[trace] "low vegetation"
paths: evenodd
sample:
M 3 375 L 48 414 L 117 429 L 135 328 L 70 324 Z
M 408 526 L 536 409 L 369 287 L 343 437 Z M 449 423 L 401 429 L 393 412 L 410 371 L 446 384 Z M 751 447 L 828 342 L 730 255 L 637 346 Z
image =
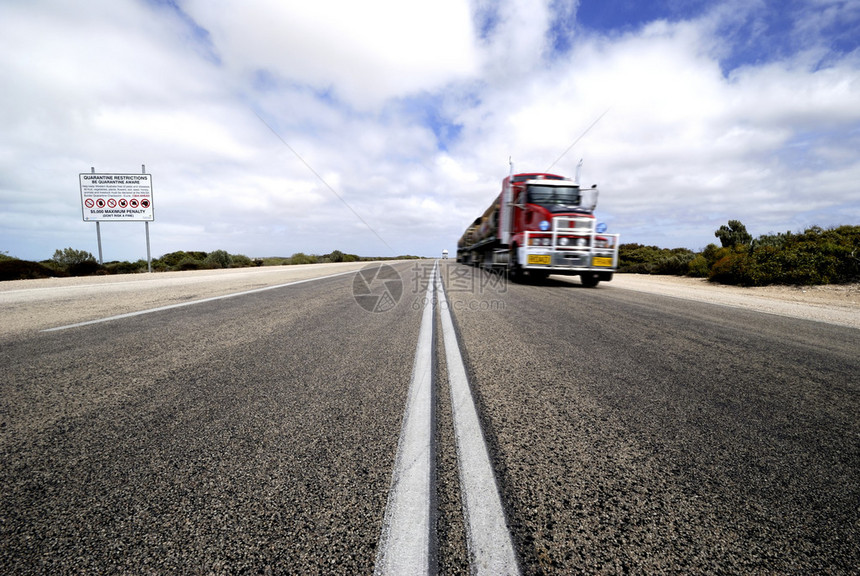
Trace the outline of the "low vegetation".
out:
M 152 261 L 152 270 L 157 272 L 286 265 L 368 261 L 402 259 L 417 259 L 417 256 L 399 256 L 394 258 L 380 257 L 362 257 L 337 250 L 325 255 L 310 255 L 300 252 L 288 257 L 252 258 L 239 254 L 231 254 L 224 250 L 216 250 L 212 252 L 192 251 L 179 251 L 166 254 Z M 25 261 L 10 256 L 5 252 L 0 252 L 0 280 L 8 280 L 76 276 L 140 273 L 149 271 L 146 259 L 134 262 L 116 261 L 99 264 L 91 253 L 71 248 L 56 250 L 52 259 L 39 262 Z
M 619 251 L 619 272 L 679 275 L 703 277 L 715 282 L 745 286 L 761 286 L 774 284 L 811 285 L 852 283 L 860 281 L 860 226 L 843 226 L 827 229 L 814 226 L 800 233 L 789 232 L 763 235 L 755 239 L 749 234 L 743 224 L 735 219 L 714 232 L 721 245 L 709 244 L 700 254 L 684 248 L 669 249 L 635 244 L 621 244 Z
M 800 233 L 785 232 L 752 237 L 740 221 L 731 220 L 713 233 L 721 245 L 710 244 L 699 253 L 682 247 L 671 249 L 635 244 L 621 244 L 619 251 L 619 272 L 701 277 L 720 283 L 747 286 L 761 286 L 773 284 L 807 285 L 852 283 L 860 281 L 860 226 L 843 226 L 827 229 L 814 226 Z M 172 252 L 152 261 L 152 271 L 170 271 L 347 262 L 420 258 L 416 256 L 399 256 L 394 258 L 362 257 L 337 250 L 325 255 L 315 255 L 298 252 L 289 257 L 250 258 L 240 254 L 230 254 L 223 249 L 211 252 L 191 251 Z M 91 253 L 71 248 L 56 250 L 51 259 L 39 262 L 23 261 L 0 251 L 0 280 L 147 272 L 147 261 L 98 263 Z

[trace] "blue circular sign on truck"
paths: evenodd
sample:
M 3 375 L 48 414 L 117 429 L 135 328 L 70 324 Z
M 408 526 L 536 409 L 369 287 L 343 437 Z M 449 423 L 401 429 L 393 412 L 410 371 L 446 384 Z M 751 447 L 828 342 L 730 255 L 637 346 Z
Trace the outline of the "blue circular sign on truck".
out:
M 607 224 L 602 222 L 597 224 L 596 228 L 596 232 L 598 233 L 602 233 L 606 232 L 607 228 Z

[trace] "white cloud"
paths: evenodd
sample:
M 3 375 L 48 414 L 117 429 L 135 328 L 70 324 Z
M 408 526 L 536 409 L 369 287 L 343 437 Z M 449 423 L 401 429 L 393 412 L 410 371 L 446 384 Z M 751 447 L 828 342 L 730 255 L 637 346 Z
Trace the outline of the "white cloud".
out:
M 442 0 L 431 3 L 408 3 L 395 0 L 372 0 L 364 2 L 337 0 L 316 0 L 312 2 L 283 2 L 276 0 L 189 0 L 180 4 L 190 16 L 210 33 L 216 52 L 228 69 L 246 77 L 263 70 L 294 83 L 308 85 L 322 91 L 330 89 L 340 98 L 362 107 L 378 105 L 386 99 L 439 88 L 449 82 L 467 77 L 476 71 L 476 52 L 468 4 L 465 0 Z
M 0 250 L 38 260 L 67 245 L 95 251 L 94 227 L 81 221 L 77 174 L 84 171 L 137 172 L 143 163 L 153 173 L 156 219 L 152 226 L 153 252 L 224 249 L 253 256 L 341 251 L 385 255 L 390 252 L 341 199 L 398 253 L 437 254 L 444 246 L 451 250 L 463 228 L 490 204 L 513 157 L 517 170 L 544 170 L 605 110 L 609 111 L 553 170 L 570 176 L 584 156 L 583 183 L 602 186 L 599 214 L 626 241 L 697 248 L 715 240 L 712 232 L 729 219 L 741 219 L 752 233 L 860 222 L 858 193 L 860 122 L 860 53 L 823 55 L 818 43 L 794 55 L 746 65 L 726 75 L 720 60 L 732 52 L 736 37 L 722 33 L 739 19 L 742 4 L 720 5 L 696 21 L 654 22 L 623 34 L 579 33 L 566 53 L 551 53 L 552 4 L 514 0 L 478 7 L 493 25 L 479 28 L 465 2 L 407 3 L 379 0 L 372 3 L 180 2 L 185 17 L 168 6 L 104 0 L 85 12 L 46 0 L 0 4 L 0 73 L 7 81 L 0 95 Z M 144 247 L 142 226 L 114 224 L 102 226 L 106 259 L 138 259 Z
M 719 39 L 707 34 L 716 29 L 710 21 L 674 23 L 658 22 L 622 36 L 581 38 L 571 56 L 538 73 L 516 79 L 515 90 L 482 95 L 483 105 L 462 116 L 479 127 L 463 145 L 463 150 L 475 150 L 476 156 L 501 156 L 506 152 L 524 161 L 517 168 L 541 171 L 608 107 L 609 112 L 555 169 L 571 175 L 579 158 L 584 155 L 583 183 L 600 182 L 603 193 L 599 211 L 631 241 L 649 241 L 698 248 L 713 240 L 713 230 L 730 218 L 742 218 L 755 233 L 768 233 L 780 219 L 790 228 L 812 225 L 829 213 L 828 225 L 858 219 L 857 189 L 848 178 L 834 177 L 833 185 L 817 194 L 813 187 L 798 192 L 798 167 L 785 158 L 787 147 L 806 147 L 797 134 L 831 132 L 836 125 L 860 127 L 860 65 L 850 56 L 833 62 L 832 68 L 810 68 L 808 55 L 801 53 L 792 59 L 745 68 L 726 78 L 714 53 L 719 53 Z M 852 171 L 859 165 L 851 141 L 813 138 L 808 154 L 817 156 L 821 162 L 837 158 Z M 509 143 L 504 152 L 497 142 Z M 472 212 L 480 213 L 477 201 Z

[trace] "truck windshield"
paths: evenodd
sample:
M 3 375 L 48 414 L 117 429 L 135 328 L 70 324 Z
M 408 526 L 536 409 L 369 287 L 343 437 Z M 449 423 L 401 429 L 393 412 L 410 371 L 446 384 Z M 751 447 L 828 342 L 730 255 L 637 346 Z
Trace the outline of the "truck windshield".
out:
M 528 202 L 550 208 L 557 206 L 569 208 L 575 207 L 579 207 L 581 202 L 580 191 L 579 187 L 565 186 L 553 186 L 531 185 L 528 188 Z

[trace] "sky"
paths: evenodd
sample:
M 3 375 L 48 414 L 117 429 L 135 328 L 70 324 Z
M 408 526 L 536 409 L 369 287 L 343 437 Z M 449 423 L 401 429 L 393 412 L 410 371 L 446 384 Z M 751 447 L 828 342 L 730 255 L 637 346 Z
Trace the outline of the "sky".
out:
M 572 177 L 582 159 L 581 184 L 601 189 L 596 214 L 624 242 L 699 250 L 717 241 L 713 232 L 729 220 L 740 220 L 753 235 L 860 223 L 860 0 L 411 0 L 87 0 L 0 0 L 0 254 L 41 261 L 66 246 L 99 254 L 95 223 L 83 221 L 79 173 L 151 173 L 154 219 L 149 225 L 152 258 L 178 250 L 222 251 L 254 257 L 325 254 L 335 250 L 367 256 L 439 256 L 444 248 L 453 252 L 463 230 L 493 202 L 507 173 L 550 171 Z M 146 259 L 145 224 L 106 222 L 100 225 L 104 261 Z

